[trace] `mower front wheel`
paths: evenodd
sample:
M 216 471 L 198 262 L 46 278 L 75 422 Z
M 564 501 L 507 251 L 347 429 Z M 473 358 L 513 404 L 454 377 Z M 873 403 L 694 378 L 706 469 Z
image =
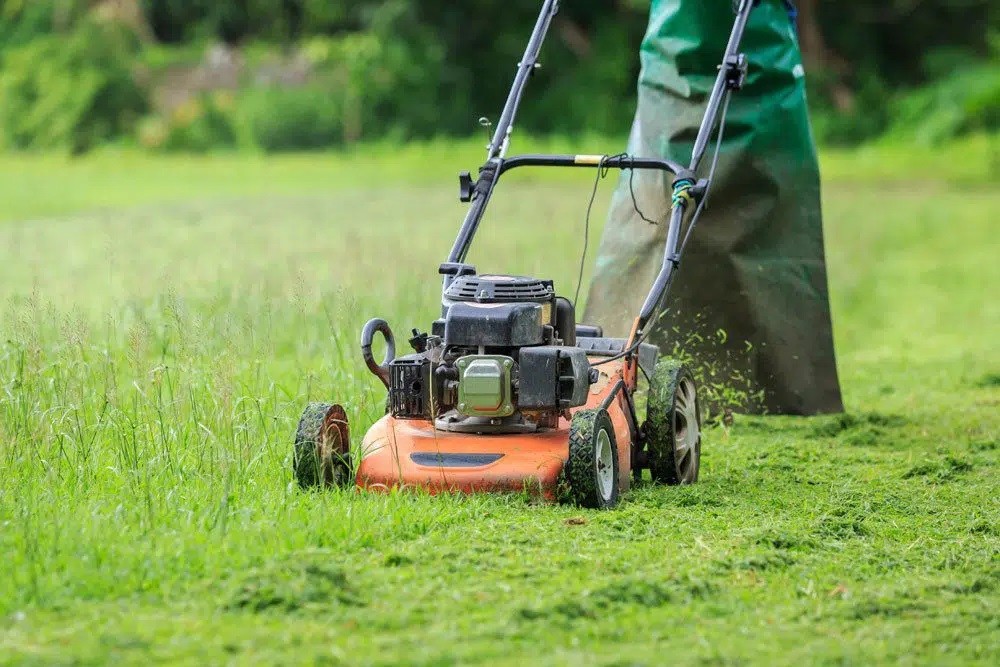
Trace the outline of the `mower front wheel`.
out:
M 619 466 L 617 445 L 613 426 L 606 409 L 577 411 L 573 416 L 569 432 L 569 455 L 564 470 L 569 499 L 580 506 L 601 509 L 608 509 L 615 506 L 619 499 Z
M 347 417 L 343 407 L 337 404 L 309 403 L 302 414 L 296 433 L 293 452 L 293 472 L 298 485 L 303 488 L 344 485 L 348 483 L 351 471 L 349 431 Z

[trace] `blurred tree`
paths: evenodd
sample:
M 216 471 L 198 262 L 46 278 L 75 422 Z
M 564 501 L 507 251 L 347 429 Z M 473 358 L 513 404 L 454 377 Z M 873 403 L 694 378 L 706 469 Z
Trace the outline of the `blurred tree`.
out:
M 857 0 L 848 3 L 831 0 L 797 0 L 800 43 L 809 73 L 811 104 L 819 109 L 831 108 L 835 113 L 817 115 L 819 134 L 823 140 L 853 142 L 882 133 L 893 121 L 895 92 L 945 77 L 959 76 L 963 71 L 991 58 L 990 33 L 997 34 L 1000 9 L 995 0 Z M 959 77 L 964 83 L 957 86 L 967 88 L 975 82 L 970 77 Z M 952 85 L 952 92 L 963 92 Z
M 850 71 L 850 64 L 828 46 L 820 25 L 819 12 L 819 0 L 800 0 L 798 6 L 798 25 L 800 44 L 805 64 L 811 71 L 827 72 L 831 75 L 827 80 L 828 91 L 834 106 L 840 111 L 849 111 L 854 105 L 854 93 L 843 81 Z
M 13 148 L 68 149 L 75 153 L 84 152 L 103 142 L 129 132 L 147 107 L 145 92 L 137 84 L 130 68 L 139 46 L 134 34 L 119 23 L 88 19 L 80 22 L 66 35 L 49 34 L 5 50 L 0 77 L 0 144 Z
M 374 89 L 345 94 L 343 111 L 356 117 L 345 125 L 367 136 L 399 131 L 403 137 L 436 133 L 466 134 L 478 131 L 475 118 L 498 113 L 541 0 L 468 0 L 460 4 L 449 0 L 0 0 L 0 66 L 8 50 L 54 32 L 66 34 L 87 14 L 105 15 L 129 27 L 136 35 L 166 46 L 157 50 L 161 63 L 174 45 L 196 45 L 177 50 L 186 63 L 201 43 L 220 40 L 236 48 L 252 44 L 257 53 L 286 49 L 298 53 L 326 40 L 346 59 L 342 45 L 378 42 L 377 56 L 356 67 L 327 62 L 333 74 L 312 83 L 321 85 L 344 78 L 336 71 L 350 71 L 351 90 Z M 821 136 L 853 141 L 883 131 L 890 123 L 896 92 L 951 76 L 997 59 L 989 44 L 1000 43 L 1000 8 L 995 0 L 796 0 L 800 41 L 809 74 L 810 102 L 817 109 Z M 639 64 L 638 47 L 646 28 L 649 0 L 606 0 L 602 2 L 564 1 L 542 56 L 543 64 L 520 116 L 520 125 L 535 132 L 624 132 L 631 122 Z M 721 21 L 728 21 L 730 0 L 702 0 L 718 6 Z M 966 76 L 945 91 L 973 85 L 976 77 Z M 379 80 L 370 86 L 356 84 L 357 76 Z M 974 99 L 990 102 L 991 96 L 975 92 Z M 967 108 L 984 108 L 979 101 Z
M 449 91 L 472 90 L 467 101 L 479 111 L 497 106 L 510 77 L 511 60 L 518 56 L 539 4 L 537 0 L 470 0 L 459 5 L 447 0 L 186 0 L 135 0 L 141 2 L 154 33 L 163 41 L 174 42 L 212 35 L 232 43 L 248 38 L 291 40 L 310 35 L 336 35 L 346 32 L 370 30 L 378 16 L 406 14 L 445 47 L 445 80 L 425 82 Z M 944 47 L 980 59 L 988 53 L 987 25 L 995 26 L 1000 11 L 987 11 L 996 0 L 798 0 L 798 20 L 802 50 L 821 100 L 842 111 L 852 109 L 859 89 L 869 74 L 890 87 L 927 80 L 929 58 Z M 550 85 L 566 76 L 584 85 L 612 86 L 605 93 L 612 97 L 631 96 L 637 67 L 637 46 L 644 30 L 649 0 L 618 0 L 611 2 L 564 2 L 554 27 L 555 47 L 550 44 L 545 55 L 550 71 L 558 66 L 561 76 L 541 77 Z M 598 67 L 615 76 L 594 76 L 581 70 Z M 552 125 L 550 116 L 532 117 L 543 125 Z M 706 0 L 718 3 L 725 12 L 730 0 Z M 407 39 L 406 31 L 385 38 Z
M 145 16 L 140 0 L 89 0 L 89 5 L 94 15 L 101 20 L 116 22 L 128 27 L 133 33 L 144 41 L 152 41 L 154 36 Z

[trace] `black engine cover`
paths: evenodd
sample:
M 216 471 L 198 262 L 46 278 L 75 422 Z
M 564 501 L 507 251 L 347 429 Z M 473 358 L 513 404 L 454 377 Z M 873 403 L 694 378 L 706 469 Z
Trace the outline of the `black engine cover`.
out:
M 506 348 L 539 345 L 544 343 L 544 324 L 542 303 L 492 303 L 458 302 L 449 307 L 445 320 L 444 342 L 448 346 L 461 346 L 472 347 L 481 346 Z

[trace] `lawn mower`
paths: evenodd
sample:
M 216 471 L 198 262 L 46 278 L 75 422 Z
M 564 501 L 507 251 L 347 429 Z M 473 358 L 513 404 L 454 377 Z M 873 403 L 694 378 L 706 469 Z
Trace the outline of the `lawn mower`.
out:
M 704 208 L 720 146 L 729 96 L 743 86 L 748 63 L 738 48 L 755 0 L 740 0 L 730 38 L 695 141 L 689 167 L 664 159 L 626 155 L 506 155 L 514 121 L 527 81 L 537 67 L 543 39 L 558 8 L 558 0 L 545 0 L 476 178 L 464 171 L 459 178 L 461 200 L 471 204 L 446 262 L 439 266 L 443 284 L 440 316 L 425 333 L 412 328 L 411 353 L 396 356 L 394 336 L 386 320 L 370 319 L 361 332 L 361 354 L 368 368 L 387 387 L 386 413 L 365 433 L 356 465 L 352 460 L 346 411 L 340 404 L 314 403 L 307 406 L 298 425 L 293 452 L 294 475 L 302 487 L 351 484 L 370 489 L 417 487 L 434 492 L 533 491 L 547 498 L 594 508 L 615 507 L 622 493 L 648 469 L 654 482 L 689 485 L 698 479 L 701 450 L 701 421 L 697 388 L 691 372 L 682 364 L 664 357 L 646 338 L 660 311 L 688 238 Z M 672 175 L 672 198 L 662 266 L 626 338 L 605 337 L 601 327 L 576 323 L 574 302 L 556 293 L 552 280 L 511 275 L 481 274 L 465 261 L 477 228 L 502 174 L 522 167 L 587 167 L 599 170 L 657 170 Z M 645 421 L 638 418 L 634 397 L 641 373 L 649 379 Z M 704 179 L 697 172 L 714 132 L 717 138 L 711 170 Z M 376 333 L 384 338 L 386 354 L 380 363 L 371 352 Z

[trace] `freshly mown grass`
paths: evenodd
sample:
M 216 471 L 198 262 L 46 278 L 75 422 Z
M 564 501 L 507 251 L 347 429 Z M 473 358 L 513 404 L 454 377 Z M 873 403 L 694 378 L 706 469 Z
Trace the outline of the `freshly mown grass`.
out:
M 825 214 L 836 337 L 848 413 L 807 419 L 737 416 L 734 426 L 706 432 L 701 483 L 684 489 L 642 485 L 611 513 L 545 505 L 520 496 L 437 497 L 301 491 L 291 482 L 290 439 L 304 403 L 334 397 L 346 403 L 356 440 L 381 411 L 383 394 L 358 358 L 357 334 L 364 319 L 380 314 L 402 332 L 432 320 L 438 297 L 436 266 L 446 254 L 463 210 L 455 198 L 452 172 L 476 164 L 478 146 L 412 148 L 399 162 L 382 149 L 347 157 L 157 159 L 102 156 L 76 163 L 3 159 L 0 172 L 26 174 L 0 182 L 0 199 L 15 203 L 0 212 L 0 304 L 0 663 L 217 662 L 401 664 L 925 663 L 994 664 L 1000 651 L 999 304 L 989 290 L 1000 282 L 993 215 L 1000 202 L 995 185 L 966 163 L 950 184 L 947 173 L 880 179 L 877 163 L 862 155 L 863 178 L 852 177 L 847 155 L 828 156 Z M 484 270 L 522 271 L 553 278 L 564 292 L 574 287 L 590 173 L 546 179 L 533 175 L 503 188 L 477 242 L 473 259 Z M 604 185 L 594 211 L 605 211 L 611 182 Z

